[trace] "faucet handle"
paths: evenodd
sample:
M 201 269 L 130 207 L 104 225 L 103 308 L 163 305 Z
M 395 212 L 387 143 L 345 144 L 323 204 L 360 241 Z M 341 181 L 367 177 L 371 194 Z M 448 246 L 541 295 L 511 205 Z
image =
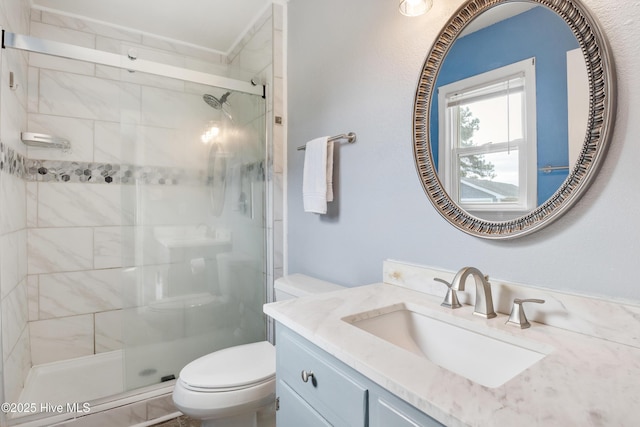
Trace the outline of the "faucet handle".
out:
M 445 284 L 448 289 L 444 300 L 441 304 L 441 306 L 452 308 L 452 309 L 459 308 L 462 306 L 459 302 L 455 289 L 452 289 L 452 284 L 442 279 L 438 278 L 434 278 L 434 280 Z
M 529 322 L 526 317 L 522 304 L 526 302 L 532 302 L 541 304 L 546 302 L 540 299 L 522 299 L 516 298 L 514 300 L 512 309 L 506 324 L 514 325 L 523 329 L 529 328 L 531 326 Z

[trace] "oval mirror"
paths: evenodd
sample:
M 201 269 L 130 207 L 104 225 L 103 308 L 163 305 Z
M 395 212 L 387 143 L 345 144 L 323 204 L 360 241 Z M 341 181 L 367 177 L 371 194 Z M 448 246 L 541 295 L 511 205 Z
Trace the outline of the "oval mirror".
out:
M 584 7 L 576 0 L 469 0 L 448 21 L 428 54 L 419 80 L 414 107 L 414 153 L 416 164 L 425 192 L 440 214 L 458 229 L 475 236 L 492 239 L 513 238 L 534 232 L 560 216 L 575 202 L 588 186 L 604 156 L 612 128 L 615 109 L 613 67 L 606 42 L 595 22 Z

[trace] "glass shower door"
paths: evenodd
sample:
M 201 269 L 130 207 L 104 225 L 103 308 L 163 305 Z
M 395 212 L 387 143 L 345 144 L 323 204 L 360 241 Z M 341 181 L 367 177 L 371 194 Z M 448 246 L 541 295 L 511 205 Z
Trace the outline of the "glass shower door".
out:
M 205 354 L 222 348 L 265 339 L 265 318 L 261 310 L 266 296 L 265 276 L 265 100 L 259 96 L 165 78 L 154 77 L 125 89 L 121 123 L 122 154 L 124 158 L 122 176 L 123 219 L 122 234 L 124 305 L 122 319 L 125 389 L 129 390 L 175 378 L 185 364 Z

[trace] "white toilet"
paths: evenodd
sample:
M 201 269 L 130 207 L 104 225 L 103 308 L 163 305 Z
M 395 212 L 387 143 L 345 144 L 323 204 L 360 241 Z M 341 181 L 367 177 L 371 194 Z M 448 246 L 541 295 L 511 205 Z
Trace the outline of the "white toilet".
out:
M 196 359 L 183 368 L 174 387 L 173 398 L 174 403 L 181 412 L 193 418 L 202 420 L 202 427 L 275 427 L 275 348 L 267 340 L 220 350 Z M 312 294 L 342 289 L 341 286 L 299 274 L 295 274 L 275 280 L 275 300 L 280 301 Z

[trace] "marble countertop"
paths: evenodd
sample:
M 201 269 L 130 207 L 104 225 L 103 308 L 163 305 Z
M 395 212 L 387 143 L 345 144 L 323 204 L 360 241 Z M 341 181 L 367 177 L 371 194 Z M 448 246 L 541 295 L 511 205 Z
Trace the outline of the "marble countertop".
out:
M 370 379 L 447 426 L 631 426 L 640 423 L 640 348 L 609 341 L 534 322 L 530 329 L 522 330 L 505 324 L 508 315 L 498 313 L 498 318 L 484 319 L 474 315 L 472 306 L 451 310 L 440 306 L 441 298 L 398 286 L 379 283 L 264 305 L 265 313 Z M 343 317 L 400 303 L 418 304 L 454 317 L 461 317 L 485 327 L 552 347 L 553 351 L 541 360 L 501 386 L 490 388 L 480 385 L 374 336 L 342 320 Z

